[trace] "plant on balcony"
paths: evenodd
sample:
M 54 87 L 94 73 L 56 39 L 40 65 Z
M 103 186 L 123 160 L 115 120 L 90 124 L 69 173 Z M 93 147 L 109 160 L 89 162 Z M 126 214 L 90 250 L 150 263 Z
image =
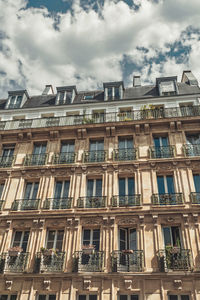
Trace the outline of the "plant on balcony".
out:
M 89 244 L 87 245 L 82 245 L 82 250 L 84 254 L 90 254 L 94 253 L 95 249 L 95 245 Z
M 82 122 L 84 124 L 90 124 L 94 123 L 94 119 L 92 118 L 88 118 L 84 116 Z
M 121 251 L 123 252 L 121 253 L 126 254 L 133 254 L 134 250 L 130 249 L 125 249 Z
M 17 256 L 24 250 L 19 246 L 15 246 L 17 247 L 12 247 L 8 249 L 8 252 L 9 256 L 13 256 L 11 257 L 16 256 Z
M 47 249 L 43 247 L 42 246 L 40 250 L 42 254 L 42 255 L 47 256 L 56 255 L 57 257 L 59 250 L 58 249 L 50 248 L 52 249 Z

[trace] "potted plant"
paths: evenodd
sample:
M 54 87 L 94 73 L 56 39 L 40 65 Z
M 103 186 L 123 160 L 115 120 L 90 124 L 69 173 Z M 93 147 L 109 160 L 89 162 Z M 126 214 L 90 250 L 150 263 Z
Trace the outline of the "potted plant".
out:
M 82 250 L 84 254 L 90 254 L 94 253 L 95 247 L 95 245 L 89 244 L 87 245 L 82 245 Z
M 59 251 L 58 249 L 53 249 L 55 248 L 48 249 L 43 247 L 42 246 L 40 250 L 42 254 L 42 255 L 47 256 L 53 255 L 57 255 Z
M 131 249 L 125 249 L 121 251 L 123 252 L 121 253 L 126 254 L 133 254 L 134 251 Z
M 12 247 L 8 249 L 8 252 L 9 256 L 17 256 L 24 250 L 19 246 L 15 246 L 17 247 Z

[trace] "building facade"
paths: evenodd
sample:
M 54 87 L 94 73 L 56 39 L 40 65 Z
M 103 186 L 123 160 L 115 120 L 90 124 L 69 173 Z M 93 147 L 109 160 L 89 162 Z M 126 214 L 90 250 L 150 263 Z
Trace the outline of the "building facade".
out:
M 139 75 L 133 77 L 133 87 L 125 88 L 123 82 L 104 83 L 101 91 L 78 92 L 75 86 L 58 87 L 55 94 L 49 84 L 40 96 L 30 96 L 26 90 L 8 92 L 8 99 L 0 99 L 0 208 L 0 300 L 179 300 L 200 300 L 200 223 L 200 89 L 196 80 L 191 71 L 183 71 L 181 83 L 174 77 L 157 78 L 154 86 L 141 86 Z

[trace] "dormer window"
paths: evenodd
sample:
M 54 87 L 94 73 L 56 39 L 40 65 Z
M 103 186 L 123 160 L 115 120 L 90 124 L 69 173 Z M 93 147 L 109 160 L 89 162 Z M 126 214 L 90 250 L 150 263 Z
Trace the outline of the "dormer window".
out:
M 22 106 L 27 98 L 28 98 L 28 95 L 26 91 L 17 91 L 15 92 L 8 92 L 9 95 L 8 100 L 6 106 L 7 109 L 16 109 L 22 107 Z
M 157 78 L 157 86 L 159 90 L 160 96 L 167 96 L 176 95 L 178 93 L 177 82 L 177 77 L 170 77 L 166 78 Z
M 84 100 L 93 100 L 94 96 L 95 95 L 85 95 L 84 98 Z
M 71 86 L 67 87 L 58 87 L 57 89 L 57 93 L 56 104 L 58 105 L 69 104 L 73 103 L 73 101 L 77 93 L 76 88 L 75 86 Z
M 109 83 L 104 83 L 104 99 L 105 101 L 110 100 L 118 100 L 123 98 L 123 93 L 124 87 L 123 82 L 113 82 Z

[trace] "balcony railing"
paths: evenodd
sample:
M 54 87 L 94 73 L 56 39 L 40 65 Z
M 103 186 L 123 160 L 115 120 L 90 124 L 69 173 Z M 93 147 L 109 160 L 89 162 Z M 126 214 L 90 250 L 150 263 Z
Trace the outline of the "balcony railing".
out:
M 0 200 L 0 212 L 2 209 L 5 201 L 4 200 Z
M 165 193 L 167 194 L 153 194 L 152 197 L 152 204 L 155 205 L 161 205 L 159 206 L 166 205 L 179 205 L 183 204 L 183 194 L 181 193 L 175 193 L 171 194 Z
M 43 273 L 44 272 L 53 272 L 51 273 L 58 272 L 62 272 L 63 270 L 64 263 L 65 259 L 65 252 L 59 252 L 52 254 L 47 255 L 40 252 L 38 252 L 36 258 L 36 262 L 35 271 Z
M 113 159 L 116 161 L 123 161 L 136 160 L 137 158 L 137 149 L 135 148 L 126 148 L 122 149 L 115 149 L 113 152 Z
M 95 250 L 90 253 L 92 254 L 88 254 L 83 251 L 76 251 L 73 256 L 73 272 L 102 272 L 103 270 L 104 256 L 104 252 L 102 251 L 95 251 Z
M 7 253 L 3 253 L 1 256 L 1 261 L 0 266 L 2 273 L 4 269 L 5 272 L 17 273 L 18 272 L 23 272 L 25 271 L 29 255 L 29 253 L 24 253 L 22 252 L 15 256 L 12 256 Z
M 120 195 L 114 196 L 112 198 L 112 206 L 115 207 L 132 206 L 140 206 L 141 195 L 139 194 L 133 194 L 135 195 L 130 195 L 118 196 Z
M 58 154 L 54 154 L 52 161 L 53 164 L 70 164 L 75 162 L 75 156 L 76 156 L 74 152 L 62 152 Z
M 27 166 L 41 165 L 45 165 L 47 160 L 48 155 L 46 154 L 32 154 L 30 155 L 26 155 L 25 159 L 24 160 L 24 165 Z
M 69 209 L 71 208 L 72 200 L 74 198 L 70 198 L 69 197 L 65 198 L 49 198 L 44 201 L 43 208 L 44 209 L 52 210 L 57 209 Z
M 168 247 L 164 250 L 160 250 L 158 254 L 159 264 L 160 271 L 163 272 L 170 270 L 183 270 L 188 271 L 192 269 L 192 265 L 191 258 L 190 250 L 186 249 L 182 249 L 177 247 Z
M 185 156 L 191 157 L 194 156 L 200 156 L 200 144 L 186 144 L 183 146 L 183 150 L 185 154 Z
M 0 168 L 4 168 L 11 167 L 13 165 L 14 157 L 15 156 L 0 156 Z
M 150 150 L 150 158 L 169 158 L 174 157 L 175 151 L 175 150 L 174 146 L 163 146 L 159 147 L 150 147 L 149 152 Z
M 200 204 L 200 193 L 195 193 L 193 191 L 190 195 L 190 197 L 192 204 Z
M 106 201 L 106 196 L 89 196 L 87 197 L 79 197 L 77 201 L 77 207 L 80 208 L 98 208 L 105 207 Z
M 143 251 L 141 250 L 130 250 L 126 252 L 127 251 L 123 250 L 121 251 L 113 251 L 112 256 L 112 272 L 139 272 L 143 271 Z
M 53 126 L 72 126 L 88 124 L 102 123 L 121 122 L 142 120 L 151 119 L 164 119 L 178 117 L 187 117 L 200 116 L 200 106 L 193 106 L 193 110 L 189 109 L 186 115 L 180 107 L 148 109 L 134 110 L 136 111 L 119 113 L 113 112 L 104 114 L 104 118 L 100 117 L 101 118 L 96 118 L 93 114 L 83 115 L 75 115 L 58 117 L 48 118 L 42 118 L 25 120 L 21 120 L 1 121 L 0 124 L 0 130 L 13 130 L 21 128 L 43 128 Z
M 98 162 L 102 162 L 106 160 L 107 152 L 108 151 L 101 150 L 97 150 L 95 151 L 85 151 L 83 155 L 83 162 L 85 163 Z
M 11 209 L 12 211 L 16 211 L 33 210 L 37 210 L 38 208 L 40 199 L 20 199 L 18 200 L 14 200 L 14 203 L 13 201 Z

